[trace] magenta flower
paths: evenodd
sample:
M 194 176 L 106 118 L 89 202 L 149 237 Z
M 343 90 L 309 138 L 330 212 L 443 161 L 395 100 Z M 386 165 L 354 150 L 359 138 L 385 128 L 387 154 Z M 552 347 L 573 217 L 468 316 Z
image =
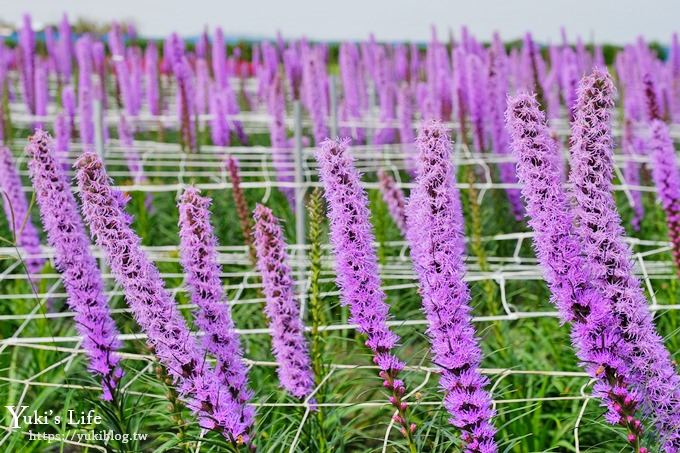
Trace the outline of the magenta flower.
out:
M 57 269 L 61 272 L 64 286 L 67 293 L 69 306 L 75 313 L 75 322 L 77 331 L 83 338 L 83 347 L 89 359 L 89 370 L 101 376 L 104 400 L 112 400 L 118 382 L 123 373 L 119 365 L 120 358 L 117 352 L 121 345 L 117 337 L 118 331 L 110 313 L 105 292 L 105 287 L 96 262 L 89 249 L 90 245 L 69 183 L 63 172 L 61 164 L 55 157 L 51 136 L 39 129 L 30 139 L 26 151 L 30 159 L 29 168 L 48 242 L 55 250 L 55 261 Z
M 46 260 L 40 257 L 41 251 L 39 234 L 37 230 L 31 221 L 28 202 L 23 191 L 21 178 L 14 164 L 11 152 L 6 146 L 0 146 L 0 185 L 2 200 L 6 217 L 11 230 L 15 237 L 16 245 L 24 249 L 27 255 L 23 261 L 29 274 L 39 274 Z
M 592 74 L 583 78 L 578 89 L 578 98 L 572 125 L 571 166 L 570 179 L 576 204 L 574 210 L 577 229 L 590 270 L 593 284 L 605 297 L 622 330 L 623 339 L 630 348 L 630 374 L 633 383 L 638 386 L 644 403 L 643 408 L 654 419 L 667 451 L 677 451 L 680 447 L 680 378 L 661 337 L 657 333 L 640 283 L 634 274 L 632 253 L 623 239 L 624 232 L 612 192 L 613 162 L 613 143 L 611 135 L 611 110 L 614 105 L 614 88 L 612 80 L 605 70 L 595 69 Z
M 429 323 L 428 332 L 432 345 L 433 362 L 442 368 L 440 384 L 445 393 L 444 405 L 451 415 L 449 422 L 461 430 L 466 452 L 496 452 L 497 448 L 494 438 L 496 430 L 491 422 L 494 412 L 490 395 L 484 388 L 490 382 L 477 371 L 481 363 L 482 353 L 471 322 L 470 292 L 463 279 L 465 271 L 464 258 L 464 226 L 458 192 L 455 186 L 455 170 L 451 162 L 451 147 L 449 137 L 444 127 L 435 120 L 423 127 L 418 138 L 419 157 L 418 176 L 407 206 L 408 238 L 415 269 L 419 277 L 423 308 Z
M 533 95 L 520 94 L 509 100 L 506 114 L 512 148 L 518 160 L 517 170 L 529 218 L 529 224 L 534 232 L 534 247 L 545 277 L 563 321 L 572 323 L 571 340 L 581 365 L 596 382 L 593 393 L 607 409 L 605 417 L 608 422 L 625 426 L 631 436 L 631 442 L 638 446 L 642 426 L 634 416 L 639 399 L 637 393 L 631 389 L 632 378 L 629 363 L 631 348 L 625 341 L 619 323 L 600 292 L 591 285 L 592 277 L 588 262 L 581 254 L 582 246 L 573 227 L 573 217 L 567 197 L 561 185 L 561 172 L 557 166 L 556 145 L 550 134 L 544 115 Z
M 82 210 L 96 244 L 106 252 L 108 264 L 116 280 L 123 290 L 135 318 L 147 336 L 149 345 L 175 382 L 180 395 L 187 400 L 188 407 L 198 415 L 200 427 L 220 431 L 232 442 L 249 442 L 247 432 L 248 426 L 237 415 L 243 406 L 220 388 L 221 382 L 216 372 L 206 361 L 203 349 L 198 346 L 186 323 L 167 290 L 158 270 L 140 248 L 140 239 L 130 227 L 131 218 L 123 209 L 126 201 L 122 193 L 113 189 L 102 162 L 94 153 L 85 152 L 76 163 L 78 185 L 83 205 Z
M 272 348 L 278 364 L 278 375 L 281 386 L 297 399 L 309 396 L 314 388 L 314 378 L 307 344 L 304 337 L 304 326 L 300 317 L 299 305 L 295 299 L 294 288 L 295 284 L 288 258 L 281 228 L 270 209 L 258 204 L 254 212 L 255 225 L 254 236 L 257 258 L 257 266 L 260 272 L 266 300 L 265 312 L 267 316 L 272 336 Z
M 675 148 L 670 137 L 667 126 L 663 122 L 656 120 L 651 123 L 651 138 L 649 146 L 653 162 L 652 175 L 657 188 L 660 201 L 665 211 L 669 237 L 671 241 L 673 256 L 680 276 L 680 168 L 675 153 Z
M 197 189 L 187 188 L 182 195 L 179 204 L 180 248 L 182 265 L 186 273 L 186 280 L 192 302 L 199 308 L 195 318 L 197 327 L 203 332 L 202 344 L 206 351 L 213 355 L 217 360 L 216 368 L 220 382 L 225 386 L 238 411 L 237 414 L 241 424 L 247 429 L 252 426 L 254 419 L 254 408 L 246 404 L 252 396 L 247 383 L 247 372 L 239 339 L 223 289 L 220 277 L 221 268 L 218 262 L 217 242 L 210 221 L 210 199 L 200 195 Z

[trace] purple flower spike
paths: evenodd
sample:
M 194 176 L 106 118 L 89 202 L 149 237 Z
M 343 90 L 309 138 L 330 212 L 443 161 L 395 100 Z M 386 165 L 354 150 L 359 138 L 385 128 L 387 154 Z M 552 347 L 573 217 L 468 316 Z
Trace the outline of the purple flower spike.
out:
M 500 156 L 508 156 L 510 153 L 507 133 L 504 122 L 504 112 L 508 88 L 507 71 L 507 57 L 502 43 L 496 34 L 494 38 L 493 49 L 490 56 L 491 60 L 489 71 L 488 82 L 489 117 L 491 121 L 492 152 Z M 511 207 L 511 211 L 517 221 L 521 221 L 525 214 L 521 199 L 521 194 L 518 189 L 508 188 L 505 192 Z M 498 164 L 500 180 L 505 184 L 517 184 L 517 177 L 514 165 L 509 162 Z
M 595 69 L 592 74 L 583 78 L 578 89 L 578 98 L 572 126 L 571 163 L 570 180 L 574 188 L 573 193 L 576 203 L 574 210 L 578 233 L 583 243 L 583 249 L 591 269 L 593 283 L 606 298 L 623 330 L 623 339 L 631 349 L 630 357 L 633 382 L 639 387 L 644 402 L 643 408 L 654 420 L 667 451 L 677 451 L 680 447 L 680 376 L 676 372 L 670 356 L 656 330 L 640 283 L 634 274 L 632 253 L 623 239 L 624 232 L 612 192 L 613 162 L 613 141 L 611 135 L 611 111 L 614 105 L 614 85 L 606 70 Z
M 525 200 L 530 226 L 534 232 L 534 247 L 555 303 L 563 321 L 572 323 L 571 340 L 581 365 L 596 382 L 593 393 L 607 409 L 606 420 L 612 424 L 620 424 L 626 427 L 637 443 L 642 429 L 640 422 L 633 417 L 639 399 L 637 393 L 631 390 L 631 380 L 629 364 L 631 349 L 624 340 L 621 328 L 602 294 L 590 284 L 592 277 L 587 261 L 581 255 L 582 246 L 573 228 L 574 221 L 569 202 L 561 184 L 561 172 L 557 166 L 556 143 L 552 138 L 544 114 L 539 108 L 535 98 L 527 94 L 520 94 L 509 100 L 506 114 L 513 150 L 518 160 L 517 168 L 518 178 L 523 185 L 522 194 Z
M 216 369 L 220 380 L 237 406 L 240 423 L 247 427 L 252 426 L 254 419 L 254 408 L 246 404 L 252 396 L 247 383 L 247 370 L 243 361 L 243 354 L 240 343 L 220 279 L 221 268 L 218 262 L 217 242 L 210 221 L 210 198 L 200 196 L 198 189 L 188 188 L 182 195 L 179 206 L 180 243 L 181 261 L 187 276 L 187 284 L 193 303 L 199 307 L 196 316 L 196 325 L 204 334 L 202 341 L 203 347 L 217 359 Z
M 680 168 L 675 153 L 675 149 L 669 135 L 668 128 L 663 122 L 656 120 L 651 123 L 651 139 L 649 145 L 654 165 L 652 171 L 653 178 L 658 191 L 660 201 L 665 211 L 669 238 L 672 244 L 674 258 L 679 276 L 680 276 Z
M 390 215 L 404 237 L 406 237 L 405 197 L 401 189 L 396 185 L 396 181 L 384 169 L 378 169 L 378 177 L 379 187 L 382 197 L 388 208 Z
M 198 415 L 200 427 L 219 431 L 233 443 L 249 443 L 247 431 L 249 426 L 233 414 L 239 414 L 242 405 L 223 389 L 218 375 L 206 361 L 204 350 L 198 346 L 185 321 L 167 290 L 158 270 L 140 248 L 140 239 L 130 227 L 131 218 L 124 210 L 125 199 L 122 193 L 113 189 L 103 164 L 96 154 L 87 151 L 76 162 L 78 185 L 83 205 L 82 210 L 96 244 L 106 253 L 108 263 L 114 277 L 123 290 L 135 318 L 148 337 L 148 343 L 175 382 L 180 396 L 187 400 L 187 406 Z
M 19 31 L 19 46 L 20 50 L 18 54 L 20 61 L 21 79 L 24 98 L 28 112 L 35 115 L 35 52 L 36 42 L 35 33 L 32 27 L 32 20 L 29 14 L 23 15 L 23 24 Z
M 278 221 L 270 209 L 258 204 L 254 212 L 255 225 L 254 236 L 257 255 L 257 266 L 260 272 L 267 304 L 265 310 L 272 335 L 272 348 L 278 364 L 278 375 L 281 386 L 296 398 L 304 398 L 310 395 L 314 388 L 314 377 L 307 345 L 304 336 L 304 327 L 300 318 L 299 306 L 294 294 L 294 281 L 288 259 L 282 231 Z
M 324 139 L 328 138 L 328 129 L 326 122 L 325 93 L 319 76 L 321 69 L 320 53 L 318 48 L 309 48 L 303 54 L 303 83 L 304 95 L 309 112 L 312 120 L 314 140 L 316 144 L 320 144 Z
M 101 376 L 104 400 L 112 400 L 118 382 L 122 374 L 122 369 L 118 365 L 120 358 L 117 352 L 121 345 L 117 338 L 118 331 L 111 316 L 104 291 L 105 287 L 96 262 L 89 250 L 90 245 L 69 183 L 63 172 L 61 163 L 55 157 L 51 136 L 40 129 L 30 138 L 26 151 L 30 159 L 29 169 L 48 242 L 55 250 L 55 261 L 57 269 L 61 272 L 64 286 L 68 295 L 68 304 L 75 313 L 75 322 L 78 332 L 83 338 L 83 345 L 89 360 L 89 370 Z
M 271 84 L 268 88 L 268 108 L 271 118 L 269 126 L 271 140 L 273 165 L 276 172 L 277 179 L 281 182 L 288 183 L 294 181 L 294 158 L 288 140 L 285 119 L 285 95 L 283 82 L 279 76 L 275 76 Z M 280 190 L 286 197 L 292 207 L 295 205 L 295 191 L 293 187 L 281 187 Z
M 385 294 L 381 287 L 376 253 L 372 246 L 374 239 L 369 219 L 368 198 L 360 183 L 360 176 L 347 149 L 349 140 L 325 140 L 315 154 L 319 165 L 319 174 L 325 190 L 324 195 L 328 205 L 328 216 L 330 220 L 330 237 L 336 261 L 336 281 L 341 293 L 341 303 L 348 306 L 351 314 L 350 323 L 357 324 L 360 332 L 367 336 L 365 344 L 374 352 L 374 361 L 380 370 L 380 375 L 384 380 L 384 386 L 392 392 L 391 402 L 398 410 L 404 435 L 411 441 L 410 425 L 406 419 L 406 405 L 402 406 L 402 398 L 405 393 L 404 385 L 397 377 L 405 364 L 391 352 L 400 338 L 389 329 L 387 324 L 389 307 L 385 301 Z
M 2 192 L 4 211 L 12 232 L 15 236 L 16 244 L 28 254 L 24 263 L 29 274 L 39 274 L 45 262 L 44 258 L 38 257 L 41 253 L 40 240 L 37 230 L 31 221 L 27 199 L 23 191 L 21 179 L 14 164 L 11 152 L 6 146 L 0 146 L 0 188 Z
M 451 416 L 449 422 L 461 430 L 466 452 L 496 452 L 497 448 L 494 438 L 496 431 L 491 422 L 494 413 L 490 394 L 484 389 L 489 380 L 478 372 L 482 355 L 471 321 L 470 292 L 463 279 L 465 271 L 464 260 L 464 226 L 458 192 L 455 186 L 455 170 L 451 162 L 451 144 L 446 130 L 439 122 L 433 121 L 423 127 L 418 138 L 419 158 L 418 176 L 407 206 L 408 237 L 415 269 L 419 277 L 423 307 L 429 323 L 428 332 L 432 345 L 433 362 L 442 368 L 440 385 L 445 392 L 444 405 Z
M 89 151 L 94 143 L 93 97 L 92 74 L 92 42 L 90 36 L 86 35 L 78 39 L 76 46 L 76 51 L 79 69 L 78 86 L 78 110 L 80 125 L 79 123 L 81 141 L 86 151 Z
M 151 114 L 156 116 L 161 114 L 160 89 L 159 84 L 160 80 L 159 75 L 159 61 L 158 50 L 156 44 L 149 41 L 144 54 L 145 84 L 147 101 L 149 110 Z

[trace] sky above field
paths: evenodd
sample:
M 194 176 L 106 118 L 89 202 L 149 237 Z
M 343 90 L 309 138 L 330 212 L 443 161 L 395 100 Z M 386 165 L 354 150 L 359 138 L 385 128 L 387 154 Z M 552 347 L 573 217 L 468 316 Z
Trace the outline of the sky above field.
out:
M 260 37 L 273 36 L 279 28 L 287 37 L 307 36 L 312 39 L 330 40 L 365 39 L 371 30 L 379 40 L 425 40 L 429 37 L 431 24 L 437 26 L 441 38 L 447 34 L 450 26 L 456 33 L 464 23 L 480 38 L 487 40 L 496 29 L 507 40 L 520 37 L 524 31 L 531 30 L 536 38 L 543 42 L 560 40 L 560 26 L 565 26 L 571 39 L 580 34 L 587 41 L 618 43 L 629 42 L 640 34 L 651 40 L 667 42 L 673 30 L 680 30 L 680 0 L 464 0 L 424 0 L 416 1 L 388 0 L 142 0 L 0 0 L 0 19 L 17 23 L 24 12 L 29 11 L 38 23 L 58 20 L 63 12 L 68 12 L 71 18 L 82 17 L 98 21 L 108 21 L 112 19 L 133 19 L 144 36 L 163 36 L 174 30 L 188 36 L 199 33 L 205 26 L 221 25 L 228 35 Z

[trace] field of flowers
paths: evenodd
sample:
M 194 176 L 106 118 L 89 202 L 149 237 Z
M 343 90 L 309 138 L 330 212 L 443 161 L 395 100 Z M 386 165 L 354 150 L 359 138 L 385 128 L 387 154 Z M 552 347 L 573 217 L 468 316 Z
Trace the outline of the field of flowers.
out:
M 580 39 L 541 46 L 528 32 L 520 42 L 480 42 L 465 28 L 443 40 L 434 29 L 428 43 L 344 42 L 332 45 L 294 38 L 228 45 L 219 27 L 191 41 L 174 34 L 159 42 L 139 38 L 134 28 L 112 23 L 106 33 L 78 30 L 67 21 L 35 31 L 28 15 L 17 32 L 0 43 L 0 185 L 4 214 L 0 223 L 0 450 L 11 452 L 131 451 L 396 452 L 680 452 L 680 160 L 674 144 L 680 139 L 680 39 L 675 35 L 666 47 L 649 45 L 641 38 L 620 49 L 587 45 Z

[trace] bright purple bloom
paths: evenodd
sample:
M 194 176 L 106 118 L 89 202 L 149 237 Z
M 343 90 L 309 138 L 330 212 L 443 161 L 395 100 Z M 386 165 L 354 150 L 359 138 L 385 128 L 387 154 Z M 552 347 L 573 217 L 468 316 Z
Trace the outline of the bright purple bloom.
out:
M 309 396 L 314 388 L 314 380 L 308 348 L 304 335 L 304 326 L 300 317 L 299 306 L 294 293 L 295 282 L 292 273 L 281 228 L 278 221 L 270 209 L 258 204 L 254 212 L 255 225 L 254 236 L 257 258 L 257 266 L 262 278 L 263 290 L 266 297 L 266 312 L 272 337 L 272 348 L 278 364 L 278 375 L 281 386 L 297 399 Z
M 60 163 L 55 157 L 51 137 L 45 131 L 39 130 L 30 139 L 26 151 L 30 159 L 29 169 L 48 242 L 55 250 L 55 263 L 62 276 L 63 283 L 68 296 L 69 307 L 75 312 L 75 322 L 77 331 L 83 338 L 83 347 L 89 359 L 89 370 L 101 376 L 104 400 L 112 400 L 118 382 L 123 373 L 119 365 L 120 358 L 117 352 L 121 345 L 117 337 L 118 331 L 110 313 L 105 292 L 105 287 L 96 262 L 89 249 L 90 244 L 80 217 L 73 193 Z
M 403 191 L 398 187 L 394 178 L 381 168 L 378 171 L 378 179 L 379 187 L 382 197 L 388 208 L 390 215 L 404 237 L 406 237 L 406 230 L 405 199 Z
M 490 382 L 477 371 L 481 363 L 482 353 L 471 322 L 470 292 L 463 279 L 465 271 L 464 258 L 464 225 L 458 191 L 455 187 L 455 169 L 451 162 L 451 146 L 449 137 L 445 129 L 440 123 L 434 121 L 423 127 L 418 138 L 419 160 L 416 188 L 412 191 L 407 207 L 408 238 L 415 269 L 419 277 L 423 308 L 429 323 L 428 332 L 432 345 L 433 362 L 442 369 L 440 385 L 444 391 L 444 405 L 451 416 L 449 422 L 461 430 L 466 452 L 497 452 L 497 447 L 494 438 L 496 430 L 491 422 L 494 412 L 490 395 L 484 388 Z
M 656 330 L 640 283 L 634 274 L 632 253 L 623 239 L 624 232 L 612 192 L 613 162 L 613 141 L 611 135 L 611 111 L 614 105 L 614 88 L 612 80 L 605 70 L 595 69 L 592 74 L 583 78 L 579 86 L 577 104 L 572 125 L 571 164 L 570 179 L 576 204 L 574 211 L 578 231 L 591 272 L 591 280 L 607 300 L 622 329 L 623 339 L 631 350 L 629 357 L 631 363 L 630 378 L 639 388 L 644 402 L 643 407 L 655 421 L 660 435 L 668 451 L 678 451 L 680 447 L 680 376 L 676 372 L 670 356 Z
M 41 253 L 40 240 L 37 230 L 31 221 L 28 202 L 23 191 L 21 178 L 14 164 L 11 152 L 6 146 L 0 146 L 0 188 L 5 214 L 11 230 L 15 237 L 16 245 L 24 249 L 27 255 L 23 261 L 29 274 L 39 274 L 46 260 L 39 257 Z
M 666 126 L 663 122 L 656 120 L 651 123 L 651 138 L 649 146 L 653 162 L 652 175 L 658 191 L 658 195 L 665 212 L 669 238 L 672 244 L 672 251 L 678 272 L 680 276 L 680 168 L 675 153 L 675 149 Z
M 198 308 L 195 318 L 197 327 L 203 332 L 202 343 L 204 348 L 217 359 L 216 369 L 220 380 L 237 407 L 239 420 L 247 429 L 254 422 L 254 408 L 246 404 L 252 396 L 247 383 L 247 370 L 243 360 L 243 353 L 231 314 L 230 308 L 225 296 L 220 278 L 221 267 L 218 261 L 217 243 L 210 221 L 210 198 L 200 196 L 198 189 L 187 188 L 182 195 L 179 206 L 180 243 L 181 261 L 186 274 L 186 280 L 192 301 Z
M 360 175 L 354 167 L 352 158 L 347 149 L 348 141 L 339 141 L 325 140 L 316 155 L 319 166 L 319 174 L 325 189 L 325 197 L 328 203 L 330 223 L 330 236 L 337 262 L 337 281 L 342 293 L 342 302 L 350 307 L 352 318 L 350 322 L 358 324 L 360 331 L 368 336 L 367 345 L 378 354 L 379 362 L 389 362 L 388 358 L 392 357 L 389 351 L 397 344 L 398 336 L 390 331 L 386 323 L 389 308 L 385 301 L 385 295 L 380 285 L 376 254 L 372 246 L 374 240 L 369 219 L 368 203 L 365 191 L 360 187 Z M 399 362 L 399 370 L 404 366 Z
M 573 216 L 569 202 L 561 184 L 561 171 L 557 166 L 556 145 L 550 134 L 545 117 L 534 97 L 523 93 L 509 100 L 506 114 L 513 150 L 518 160 L 517 169 L 519 180 L 523 184 L 522 193 L 525 200 L 530 226 L 534 232 L 534 247 L 545 277 L 563 321 L 572 323 L 571 337 L 574 348 L 583 368 L 596 382 L 593 392 L 607 409 L 606 420 L 613 424 L 622 424 L 638 439 L 641 429 L 634 415 L 638 400 L 637 394 L 630 390 L 631 381 L 629 365 L 630 348 L 624 340 L 622 331 L 610 308 L 599 291 L 590 284 L 592 277 L 587 261 L 581 254 L 582 246 L 573 227 Z
M 167 290 L 158 270 L 140 248 L 140 239 L 130 227 L 131 218 L 124 210 L 125 198 L 122 193 L 112 189 L 110 180 L 101 161 L 94 153 L 86 152 L 76 163 L 78 184 L 83 205 L 82 210 L 96 244 L 106 252 L 107 260 L 115 279 L 122 288 L 135 318 L 148 337 L 148 343 L 177 385 L 180 396 L 186 399 L 188 407 L 198 415 L 201 428 L 220 431 L 232 442 L 248 442 L 247 425 L 233 415 L 238 413 L 242 406 L 223 390 L 218 375 L 205 359 L 205 351 L 197 345 L 185 321 Z
M 387 324 L 389 307 L 385 301 L 386 296 L 381 287 L 376 253 L 372 246 L 374 239 L 369 219 L 368 198 L 360 183 L 360 176 L 347 149 L 348 139 L 341 141 L 325 140 L 315 154 L 319 165 L 319 174 L 325 190 L 324 195 L 328 204 L 328 216 L 330 220 L 330 238 L 336 261 L 336 281 L 341 293 L 341 303 L 350 307 L 350 323 L 357 324 L 359 331 L 367 336 L 365 344 L 373 351 L 375 364 L 379 367 L 386 388 L 392 391 L 391 403 L 399 410 L 399 421 L 406 437 L 410 440 L 410 426 L 405 417 L 406 403 L 401 400 L 406 391 L 402 380 L 396 378 L 405 365 L 392 351 L 400 338 L 389 329 Z
M 35 108 L 35 115 L 39 117 L 43 117 L 47 116 L 47 112 L 49 101 L 49 96 L 48 75 L 49 69 L 47 60 L 41 59 L 35 59 L 35 77 L 34 86 Z M 42 128 L 42 123 L 37 121 L 34 125 L 35 128 Z

